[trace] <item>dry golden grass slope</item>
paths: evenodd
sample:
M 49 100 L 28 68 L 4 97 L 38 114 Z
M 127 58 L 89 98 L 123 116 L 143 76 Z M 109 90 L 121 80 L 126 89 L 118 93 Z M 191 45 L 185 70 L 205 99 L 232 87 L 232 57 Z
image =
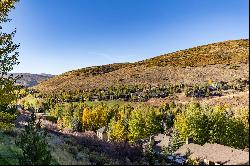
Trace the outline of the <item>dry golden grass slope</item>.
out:
M 213 106 L 224 105 L 228 106 L 228 107 L 236 110 L 239 109 L 244 108 L 248 108 L 249 106 L 249 91 L 237 92 L 239 91 L 235 91 L 228 94 L 223 93 L 223 96 L 220 97 L 218 96 L 211 97 L 199 98 L 186 97 L 184 93 L 175 94 L 172 96 L 171 96 L 164 98 L 152 98 L 145 103 L 156 106 L 160 106 L 165 103 L 175 102 L 177 103 L 186 104 L 194 101 L 203 104 Z
M 67 91 L 71 90 L 99 88 L 120 85 L 133 84 L 131 85 L 140 84 L 154 84 L 177 83 L 193 84 L 207 82 L 208 80 L 219 81 L 225 81 L 229 82 L 240 78 L 249 80 L 249 64 L 248 60 L 249 56 L 249 39 L 242 39 L 240 40 L 232 40 L 204 45 L 159 56 L 135 63 L 119 63 L 107 65 L 90 67 L 64 73 L 41 83 L 33 88 L 46 93 L 58 93 L 63 90 Z

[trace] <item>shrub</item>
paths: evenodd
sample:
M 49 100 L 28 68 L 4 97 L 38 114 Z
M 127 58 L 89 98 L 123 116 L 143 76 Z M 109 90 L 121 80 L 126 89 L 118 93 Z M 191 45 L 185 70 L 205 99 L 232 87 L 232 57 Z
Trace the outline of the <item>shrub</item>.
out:
M 6 131 L 10 131 L 14 126 L 14 124 L 13 123 L 16 118 L 16 114 L 12 114 L 7 112 L 1 111 L 0 112 L 0 129 Z

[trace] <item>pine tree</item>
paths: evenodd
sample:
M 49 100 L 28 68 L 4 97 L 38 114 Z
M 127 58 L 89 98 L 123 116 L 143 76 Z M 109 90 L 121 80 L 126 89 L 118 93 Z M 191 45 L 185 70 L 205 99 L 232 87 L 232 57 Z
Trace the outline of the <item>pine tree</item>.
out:
M 148 143 L 146 146 L 145 156 L 150 165 L 154 165 L 157 158 L 156 159 L 156 155 L 153 149 L 153 144 L 152 143 Z
M 75 131 L 82 131 L 82 118 L 83 112 L 81 108 L 76 108 L 74 112 L 73 111 L 73 116 L 72 120 L 71 124 L 72 122 L 72 129 Z
M 27 126 L 25 126 L 25 130 L 15 142 L 18 147 L 22 150 L 22 155 L 19 159 L 19 164 L 22 165 L 47 165 L 51 163 L 51 159 L 52 159 L 50 151 L 48 147 L 48 144 L 46 140 L 46 132 L 42 131 L 41 132 L 40 123 L 35 124 L 35 120 L 36 118 L 33 112 Z
M 174 130 L 171 137 L 169 144 L 169 147 L 168 145 L 167 150 L 169 154 L 174 152 L 180 147 L 184 144 L 184 141 L 181 139 L 177 130 Z

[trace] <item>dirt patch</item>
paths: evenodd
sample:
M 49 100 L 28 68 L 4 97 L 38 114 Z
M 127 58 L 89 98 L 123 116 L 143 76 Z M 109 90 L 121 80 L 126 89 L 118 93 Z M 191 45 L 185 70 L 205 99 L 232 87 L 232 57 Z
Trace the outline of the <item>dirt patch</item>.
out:
M 226 105 L 230 107 L 231 108 L 238 109 L 244 107 L 249 107 L 249 91 L 245 92 L 240 92 L 232 94 L 229 94 L 225 96 L 210 98 L 212 99 L 203 100 L 202 103 L 205 104 L 213 106 L 218 105 Z

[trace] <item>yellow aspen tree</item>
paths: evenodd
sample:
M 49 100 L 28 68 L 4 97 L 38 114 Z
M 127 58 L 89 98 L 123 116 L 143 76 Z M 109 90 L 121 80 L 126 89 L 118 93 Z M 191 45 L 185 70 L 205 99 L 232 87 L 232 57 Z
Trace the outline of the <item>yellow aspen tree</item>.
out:
M 82 119 L 83 127 L 84 130 L 89 130 L 91 126 L 91 112 L 89 108 L 87 106 L 85 109 L 84 107 Z

